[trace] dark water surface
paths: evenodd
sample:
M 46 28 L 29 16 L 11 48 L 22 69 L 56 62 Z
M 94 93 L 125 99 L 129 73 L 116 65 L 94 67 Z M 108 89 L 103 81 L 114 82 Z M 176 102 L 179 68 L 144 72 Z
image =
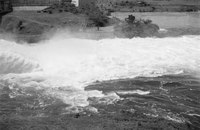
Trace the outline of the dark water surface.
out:
M 21 89 L 17 85 L 12 86 L 4 81 L 0 81 L 0 130 L 8 130 L 23 129 L 27 130 L 50 129 L 48 130 L 61 129 L 99 129 L 149 129 L 153 130 L 158 129 L 170 129 L 174 130 L 179 129 L 187 129 L 196 130 L 200 129 L 200 82 L 198 78 L 186 75 L 172 75 L 168 76 L 164 76 L 153 78 L 148 78 L 140 77 L 133 79 L 117 80 L 102 82 L 97 82 L 85 88 L 87 91 L 94 90 L 99 90 L 106 94 L 111 93 L 115 93 L 120 96 L 120 100 L 116 100 L 113 105 L 105 101 L 108 99 L 89 98 L 90 106 L 98 109 L 98 113 L 91 112 L 86 108 L 82 111 L 78 113 L 67 113 L 65 107 L 69 107 L 61 101 L 42 95 L 42 92 L 35 89 L 34 88 L 25 90 Z M 22 93 L 15 97 L 11 95 L 15 93 Z
M 165 76 L 154 78 L 138 78 L 131 80 L 126 80 L 109 82 L 97 85 L 90 87 L 93 89 L 95 88 L 107 92 L 113 91 L 116 92 L 120 90 L 123 91 L 131 91 L 136 90 L 149 91 L 150 93 L 146 95 L 134 94 L 119 94 L 120 98 L 121 97 L 125 99 L 120 102 L 123 102 L 123 105 L 128 106 L 136 111 L 139 111 L 146 115 L 154 117 L 160 117 L 177 122 L 182 123 L 188 123 L 192 125 L 196 129 L 200 129 L 200 84 L 199 79 L 194 78 L 190 76 L 186 76 L 182 75 L 183 76 Z
M 199 74 L 200 59 L 199 61 L 200 49 L 199 43 L 200 39 L 199 36 L 185 36 L 185 34 L 189 35 L 200 34 L 199 23 L 200 18 L 199 13 L 195 14 L 179 13 L 161 13 L 143 14 L 136 14 L 150 18 L 158 24 L 165 31 L 175 36 L 174 33 L 182 36 L 171 38 L 150 38 L 116 39 L 91 40 L 58 38 L 53 39 L 42 44 L 32 45 L 20 44 L 3 40 L 0 40 L 0 130 L 200 130 L 200 78 L 191 72 Z

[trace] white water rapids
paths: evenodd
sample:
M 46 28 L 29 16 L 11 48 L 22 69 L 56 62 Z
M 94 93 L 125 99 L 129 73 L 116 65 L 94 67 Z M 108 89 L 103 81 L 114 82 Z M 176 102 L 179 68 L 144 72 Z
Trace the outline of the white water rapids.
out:
M 66 103 L 79 106 L 87 106 L 88 104 L 87 98 L 93 96 L 101 97 L 106 96 L 98 91 L 94 91 L 88 92 L 84 91 L 84 87 L 96 81 L 101 81 L 114 79 L 131 78 L 138 76 L 158 76 L 168 74 L 177 74 L 187 72 L 194 72 L 198 73 L 200 69 L 200 36 L 182 36 L 184 37 L 172 38 L 144 38 L 122 39 L 110 39 L 96 40 L 55 38 L 45 42 L 33 45 L 19 44 L 3 40 L 0 40 L 0 83 L 5 82 L 9 84 L 11 88 L 14 83 L 22 87 L 38 87 L 46 89 L 46 93 L 62 100 Z M 118 98 L 115 94 L 105 95 L 111 99 Z

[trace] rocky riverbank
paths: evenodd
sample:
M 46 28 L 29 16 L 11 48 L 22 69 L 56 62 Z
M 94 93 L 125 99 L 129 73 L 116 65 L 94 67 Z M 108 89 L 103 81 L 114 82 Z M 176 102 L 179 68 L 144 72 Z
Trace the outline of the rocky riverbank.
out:
M 166 1 L 162 0 L 157 1 L 155 0 L 96 0 L 98 1 L 97 3 L 100 8 L 102 8 L 102 10 L 108 10 L 116 12 L 116 11 L 119 12 L 190 12 L 197 11 L 200 9 L 200 5 L 198 0 L 189 1 L 187 0 L 176 0 L 178 1 L 170 0 Z
M 153 24 L 151 20 L 144 20 L 140 19 L 140 20 L 135 19 L 135 16 L 131 15 L 129 15 L 129 17 L 125 19 L 125 22 L 121 22 L 114 27 L 114 32 L 115 36 L 122 38 L 126 38 L 141 37 L 149 37 L 156 36 L 158 35 L 159 27 L 158 25 L 154 24 Z
M 5 37 L 9 36 L 7 34 L 17 41 L 22 42 L 35 43 L 40 41 L 43 40 L 51 38 L 57 31 L 66 30 L 69 35 L 80 38 L 98 39 L 107 38 L 122 37 L 116 34 L 121 34 L 123 33 L 126 38 L 131 38 L 135 36 L 139 37 L 154 36 L 154 33 L 158 31 L 159 27 L 155 25 L 151 24 L 145 24 L 141 21 L 137 21 L 137 26 L 131 27 L 133 31 L 125 32 L 125 33 L 120 31 L 116 28 L 123 26 L 124 21 L 122 21 L 116 18 L 108 18 L 107 26 L 99 29 L 96 27 L 92 26 L 92 22 L 86 15 L 82 14 L 75 14 L 68 12 L 59 12 L 51 14 L 52 13 L 39 13 L 35 11 L 20 11 L 16 12 L 13 12 L 9 14 L 4 16 L 2 20 L 1 27 L 2 33 L 6 33 Z M 129 37 L 128 34 L 132 34 L 132 37 Z
M 62 13 L 49 14 L 47 13 L 38 13 L 35 11 L 20 11 L 16 12 L 13 12 L 4 16 L 3 16 L 1 24 L 1 29 L 4 33 L 8 33 L 18 40 L 24 40 L 28 42 L 37 42 L 43 39 L 44 39 L 48 38 L 47 33 L 49 34 L 55 32 L 55 30 L 63 28 L 67 28 L 71 31 L 75 31 L 80 29 L 84 27 L 87 22 L 87 17 L 81 14 L 74 15 L 74 14 L 68 12 Z

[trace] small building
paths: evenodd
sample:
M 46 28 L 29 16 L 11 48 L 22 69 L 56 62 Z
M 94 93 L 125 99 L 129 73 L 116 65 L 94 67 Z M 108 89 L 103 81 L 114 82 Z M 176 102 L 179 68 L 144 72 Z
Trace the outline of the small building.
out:
M 80 0 L 72 0 L 71 3 L 76 4 L 74 5 L 79 6 L 79 1 L 82 1 Z

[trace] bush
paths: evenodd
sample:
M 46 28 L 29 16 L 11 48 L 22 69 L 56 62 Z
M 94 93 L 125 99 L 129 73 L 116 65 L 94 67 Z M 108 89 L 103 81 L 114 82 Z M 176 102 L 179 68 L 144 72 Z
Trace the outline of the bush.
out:
M 125 21 L 130 24 L 134 23 L 135 19 L 135 16 L 131 15 L 129 15 L 128 18 L 125 18 Z
M 102 12 L 101 12 L 99 8 L 93 4 L 90 4 L 86 7 L 88 8 L 83 8 L 82 11 L 83 12 L 89 17 L 89 20 L 93 21 L 94 26 L 98 27 L 98 30 L 100 26 L 101 27 L 105 26 L 108 22 L 108 17 Z

